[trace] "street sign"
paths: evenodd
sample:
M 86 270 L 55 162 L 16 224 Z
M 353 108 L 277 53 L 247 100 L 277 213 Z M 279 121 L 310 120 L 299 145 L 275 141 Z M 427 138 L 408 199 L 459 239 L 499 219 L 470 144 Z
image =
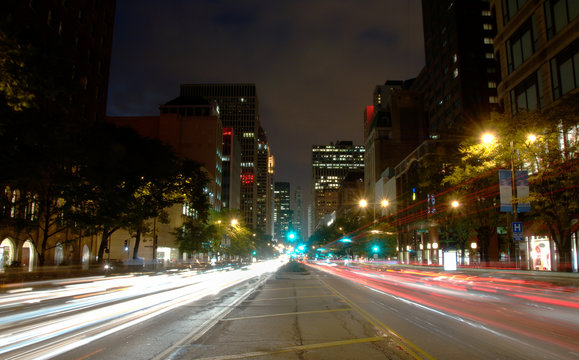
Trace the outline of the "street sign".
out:
M 512 222 L 512 227 L 513 241 L 522 241 L 524 240 L 523 231 L 523 223 L 521 222 Z

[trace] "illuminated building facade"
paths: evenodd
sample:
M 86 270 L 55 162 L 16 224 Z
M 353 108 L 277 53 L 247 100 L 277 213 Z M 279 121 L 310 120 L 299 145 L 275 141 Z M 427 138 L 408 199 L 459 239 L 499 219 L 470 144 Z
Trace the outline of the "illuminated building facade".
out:
M 364 165 L 364 146 L 360 145 L 353 145 L 353 141 L 339 141 L 335 144 L 325 145 L 314 145 L 312 148 L 312 196 L 314 208 L 313 218 L 315 227 L 323 216 L 337 210 L 338 200 L 338 190 L 347 174 L 352 171 L 363 171 Z
M 274 189 L 274 202 L 275 206 L 274 215 L 274 239 L 282 241 L 287 239 L 287 235 L 291 228 L 292 220 L 290 189 L 290 182 L 275 182 Z
M 294 192 L 293 213 L 292 217 L 292 221 L 293 229 L 300 238 L 305 239 L 305 232 L 304 234 L 305 226 L 304 212 L 303 197 L 303 191 L 301 186 L 297 186 Z
M 259 103 L 255 84 L 245 83 L 217 83 L 213 84 L 181 84 L 181 96 L 200 96 L 210 101 L 214 100 L 219 104 L 220 116 L 223 126 L 233 128 L 238 137 L 241 148 L 241 159 L 240 210 L 246 225 L 253 230 L 258 230 L 258 211 L 257 200 L 258 196 L 257 163 L 259 120 Z M 264 182 L 261 186 L 268 186 Z
M 271 200 L 273 196 L 271 189 L 271 181 L 272 175 L 270 172 L 270 150 L 265 131 L 260 123 L 258 130 L 256 161 L 256 179 L 257 197 L 256 201 L 257 211 L 257 218 L 256 229 L 258 233 L 273 236 L 272 230 L 273 218 L 273 209 Z
M 229 127 L 223 129 L 223 158 L 222 162 L 223 166 L 222 203 L 222 208 L 227 209 L 240 209 L 240 168 L 241 162 L 240 158 L 241 150 L 240 144 L 233 128 Z

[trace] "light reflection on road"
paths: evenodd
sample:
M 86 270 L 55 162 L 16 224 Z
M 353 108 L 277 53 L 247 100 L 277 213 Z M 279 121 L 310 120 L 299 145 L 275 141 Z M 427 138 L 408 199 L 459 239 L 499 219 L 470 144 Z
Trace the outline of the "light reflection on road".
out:
M 320 270 L 348 279 L 391 297 L 410 303 L 427 310 L 439 313 L 469 324 L 503 336 L 514 336 L 542 346 L 551 346 L 561 348 L 567 354 L 579 354 L 579 292 L 576 287 L 559 286 L 546 282 L 497 277 L 487 277 L 414 269 L 379 267 L 361 264 L 349 266 L 319 262 L 307 264 Z
M 9 288 L 5 294 L 0 295 L 0 359 L 22 359 L 26 358 L 45 359 L 53 357 L 127 327 L 137 324 L 175 308 L 212 294 L 216 294 L 225 289 L 248 280 L 276 270 L 283 263 L 277 260 L 252 264 L 244 269 L 198 273 L 193 271 L 168 274 L 136 276 L 100 277 L 78 280 L 54 281 L 51 286 L 34 290 L 35 284 L 22 284 L 18 287 Z

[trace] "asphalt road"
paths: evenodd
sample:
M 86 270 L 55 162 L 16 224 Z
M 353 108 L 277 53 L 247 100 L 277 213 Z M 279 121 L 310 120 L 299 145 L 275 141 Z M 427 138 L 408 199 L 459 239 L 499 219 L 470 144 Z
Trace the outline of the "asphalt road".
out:
M 352 265 L 316 263 L 309 264 L 307 273 L 272 273 L 279 263 L 262 263 L 251 269 L 200 274 L 187 273 L 90 279 L 14 286 L 0 296 L 0 358 L 7 359 L 199 359 L 475 359 L 579 359 L 579 293 L 576 274 L 562 276 L 532 275 L 522 276 L 505 272 L 474 273 L 434 271 L 429 269 L 361 264 Z

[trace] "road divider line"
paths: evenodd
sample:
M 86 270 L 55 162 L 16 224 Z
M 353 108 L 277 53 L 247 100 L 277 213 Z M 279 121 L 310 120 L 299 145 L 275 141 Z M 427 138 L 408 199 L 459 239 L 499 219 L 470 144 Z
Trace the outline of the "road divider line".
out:
M 261 351 L 245 353 L 202 358 L 197 360 L 220 360 L 243 359 L 255 357 L 267 356 L 298 351 L 304 351 L 341 346 L 363 343 L 384 341 L 387 340 L 383 337 L 369 337 L 371 338 L 366 338 L 342 340 L 337 341 L 313 344 L 305 345 L 299 345 L 281 348 L 282 349 L 271 351 Z
M 312 298 L 331 297 L 336 297 L 336 295 L 334 294 L 326 294 L 322 295 L 318 295 L 304 296 L 284 297 L 273 298 L 257 299 L 246 300 L 246 302 L 250 302 L 269 301 L 276 301 L 280 300 L 299 299 Z
M 313 311 L 295 312 L 285 313 L 269 314 L 243 317 L 229 318 L 221 319 L 222 322 L 227 321 L 245 320 L 272 317 L 282 316 L 301 315 L 318 314 L 322 313 L 343 312 L 353 310 L 350 308 L 346 308 L 342 309 L 321 310 Z
M 348 304 L 352 307 L 351 308 L 382 332 L 391 336 L 390 338 L 405 351 L 414 358 L 422 360 L 424 359 L 435 360 L 434 358 L 418 347 L 409 340 L 403 337 L 395 331 L 370 314 L 334 288 L 324 281 L 320 279 L 319 281 L 327 287 L 330 291 L 334 293 Z
M 226 316 L 245 300 L 261 286 L 264 285 L 271 276 L 271 274 L 259 278 L 260 279 L 236 300 L 223 308 L 220 312 L 213 317 L 209 319 L 180 340 L 150 360 L 156 360 L 171 359 L 172 354 L 185 344 L 189 343 L 193 343 L 197 340 L 217 324 L 218 324 L 221 319 Z
M 298 289 L 303 289 L 320 288 L 324 288 L 320 286 L 300 286 L 298 287 L 289 287 L 271 288 L 264 288 L 262 291 L 266 292 L 267 291 L 289 290 Z

